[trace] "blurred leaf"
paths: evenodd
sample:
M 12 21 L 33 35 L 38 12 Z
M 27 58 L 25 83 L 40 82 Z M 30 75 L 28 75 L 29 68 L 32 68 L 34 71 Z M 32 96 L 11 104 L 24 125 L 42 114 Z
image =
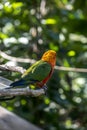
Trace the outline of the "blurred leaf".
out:
M 68 52 L 68 56 L 75 56 L 75 51 L 72 50 Z
M 5 34 L 1 32 L 0 32 L 0 38 L 3 39 L 7 38 L 9 36 Z
M 58 49 L 59 49 L 57 45 L 55 45 L 52 43 L 49 44 L 50 48 L 51 49 L 52 49 L 56 51 L 58 51 Z
M 23 3 L 21 2 L 14 2 L 16 3 L 12 3 L 12 7 L 15 9 L 17 9 L 23 6 Z
M 56 20 L 55 19 L 49 18 L 50 19 L 46 19 L 45 22 L 47 24 L 56 24 Z

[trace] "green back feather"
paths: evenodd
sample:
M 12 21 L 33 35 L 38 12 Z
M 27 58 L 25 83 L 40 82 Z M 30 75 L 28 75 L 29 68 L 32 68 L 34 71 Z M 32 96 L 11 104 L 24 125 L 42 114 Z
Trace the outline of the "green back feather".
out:
M 35 80 L 42 81 L 43 80 L 50 74 L 51 70 L 52 69 L 50 64 L 44 61 L 40 60 L 41 61 L 38 61 L 35 63 L 27 70 L 25 72 L 22 76 L 23 79 L 27 81 L 26 82 L 32 81 Z

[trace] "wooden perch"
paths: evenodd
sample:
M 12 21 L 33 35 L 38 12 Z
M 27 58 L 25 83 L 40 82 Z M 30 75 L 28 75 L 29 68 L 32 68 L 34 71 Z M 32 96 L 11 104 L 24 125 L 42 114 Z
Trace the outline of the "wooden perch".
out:
M 44 89 L 36 89 L 38 90 L 29 89 L 29 87 L 22 88 L 18 88 L 12 89 L 14 88 L 10 89 L 5 89 L 9 87 L 9 85 L 13 82 L 5 78 L 0 76 L 0 97 L 6 96 L 10 97 L 8 96 L 21 96 L 19 95 L 31 96 L 35 97 L 45 94 L 45 93 Z M 21 74 L 26 70 L 21 67 L 15 66 L 0 65 L 0 70 L 5 71 L 20 72 Z
M 10 87 L 9 86 L 12 82 L 12 81 L 0 76 L 0 97 L 6 96 L 10 97 L 8 96 L 21 96 L 19 95 L 32 96 L 34 97 L 39 96 L 45 94 L 45 93 L 44 89 L 40 89 L 34 90 L 29 88 L 29 87 L 21 88 L 17 88 L 13 89 L 15 88 L 6 89 Z
M 19 129 L 24 130 L 43 130 L 30 123 L 19 117 L 11 112 L 7 111 L 5 108 L 1 107 L 0 108 L 0 130 L 21 130 Z
M 44 89 L 33 90 L 28 88 L 27 86 L 27 88 L 23 88 L 9 89 L 0 89 L 0 97 L 5 96 L 21 96 L 19 95 L 31 96 L 35 97 L 45 94 L 45 93 Z

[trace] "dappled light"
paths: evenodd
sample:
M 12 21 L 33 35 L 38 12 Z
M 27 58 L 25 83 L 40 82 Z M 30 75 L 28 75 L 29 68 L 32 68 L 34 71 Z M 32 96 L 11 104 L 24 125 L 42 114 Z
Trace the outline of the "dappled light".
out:
M 15 81 L 19 79 L 24 72 L 23 67 L 25 70 L 28 68 L 34 63 L 39 60 L 44 52 L 48 50 L 52 50 L 56 51 L 57 55 L 56 65 L 53 74 L 51 78 L 47 83 L 48 89 L 46 94 L 36 97 L 21 95 L 23 96 L 17 96 L 15 99 L 7 101 L 1 101 L 0 104 L 1 105 L 11 111 L 22 117 L 28 121 L 32 122 L 35 125 L 40 127 L 45 130 L 87 130 L 87 1 L 85 0 L 33 0 L 23 0 L 19 1 L 15 0 L 2 0 L 0 3 L 0 76 L 7 79 L 9 81 Z M 11 71 L 12 67 L 10 66 L 16 67 L 20 67 L 20 71 L 16 70 Z M 0 87 L 5 87 L 3 83 L 1 78 Z

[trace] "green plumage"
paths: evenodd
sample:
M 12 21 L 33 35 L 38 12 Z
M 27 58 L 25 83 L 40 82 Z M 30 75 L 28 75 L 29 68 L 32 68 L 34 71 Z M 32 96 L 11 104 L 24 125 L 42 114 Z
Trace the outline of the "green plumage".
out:
M 52 69 L 50 64 L 44 61 L 40 60 L 41 61 L 38 61 L 31 66 L 30 68 L 26 70 L 24 74 L 22 76 L 20 80 L 14 82 L 10 85 L 10 89 L 11 87 L 20 86 L 24 86 L 35 83 L 36 82 L 40 82 L 44 80 L 44 79 L 48 77 Z
M 51 65 L 48 63 L 44 61 L 41 60 L 39 61 L 34 64 L 27 70 L 25 72 L 22 76 L 23 79 L 27 81 L 30 80 L 36 80 L 41 81 L 45 79 L 49 74 L 51 70 Z

